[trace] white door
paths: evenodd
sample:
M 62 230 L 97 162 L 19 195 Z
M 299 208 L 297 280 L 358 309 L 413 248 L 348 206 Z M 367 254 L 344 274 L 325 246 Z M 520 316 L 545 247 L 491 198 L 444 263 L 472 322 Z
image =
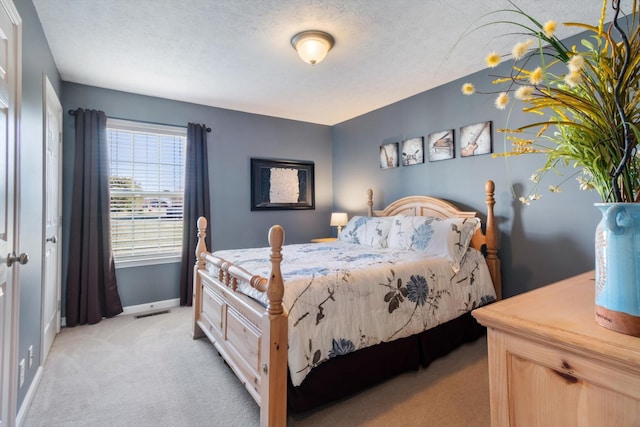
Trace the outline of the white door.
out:
M 21 64 L 20 58 L 21 40 L 21 21 L 13 3 L 9 0 L 0 0 L 0 363 L 0 426 L 13 427 L 16 418 L 18 365 L 17 361 L 18 339 L 18 322 L 19 300 L 18 283 L 19 265 L 27 261 L 26 253 L 16 256 L 19 251 L 18 233 L 19 193 L 18 167 L 19 163 L 19 148 L 17 132 L 19 125 L 19 119 Z
M 41 362 L 43 366 L 56 334 L 60 331 L 61 259 L 60 243 L 61 229 L 61 164 L 62 130 L 62 106 L 48 78 L 44 76 L 44 93 L 45 105 L 44 109 L 45 169 L 45 194 L 44 207 L 45 213 L 45 232 L 43 272 L 42 312 L 43 316 L 42 335 L 42 349 Z
M 8 416 L 9 394 L 15 386 L 15 378 L 11 378 L 13 361 L 11 356 L 14 351 L 11 344 L 12 330 L 12 303 L 15 298 L 14 291 L 17 280 L 13 273 L 13 269 L 8 267 L 6 257 L 13 249 L 15 230 L 14 222 L 15 216 L 13 211 L 14 201 L 14 193 L 15 161 L 14 154 L 15 146 L 9 143 L 7 136 L 7 106 L 0 100 L 0 374 L 2 385 L 0 392 L 0 426 L 6 425 L 5 421 Z

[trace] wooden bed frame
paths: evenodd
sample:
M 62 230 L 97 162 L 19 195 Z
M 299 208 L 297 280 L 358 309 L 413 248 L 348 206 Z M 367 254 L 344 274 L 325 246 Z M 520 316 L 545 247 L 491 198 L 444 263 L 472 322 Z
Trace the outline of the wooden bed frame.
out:
M 205 243 L 206 218 L 200 217 L 198 221 L 198 241 L 194 271 L 193 302 L 194 314 L 192 335 L 194 339 L 206 336 L 212 343 L 259 405 L 261 426 L 285 426 L 287 421 L 287 383 L 288 379 L 287 356 L 288 329 L 287 316 L 282 304 L 284 285 L 280 267 L 282 259 L 281 250 L 284 240 L 284 229 L 277 224 L 270 228 L 268 238 L 271 249 L 271 273 L 269 278 L 253 275 L 246 270 L 208 252 Z M 390 216 L 399 214 L 440 217 L 475 217 L 478 213 L 462 211 L 449 202 L 426 196 L 410 196 L 395 201 L 382 210 L 373 211 L 372 191 L 368 190 L 368 208 L 370 216 Z M 487 213 L 485 230 L 479 229 L 472 238 L 471 246 L 484 252 L 497 297 L 501 298 L 500 261 L 498 257 L 498 233 L 493 214 L 495 185 L 491 180 L 485 186 Z M 251 298 L 236 291 L 238 283 L 249 283 L 253 288 L 266 293 L 269 302 L 267 308 Z

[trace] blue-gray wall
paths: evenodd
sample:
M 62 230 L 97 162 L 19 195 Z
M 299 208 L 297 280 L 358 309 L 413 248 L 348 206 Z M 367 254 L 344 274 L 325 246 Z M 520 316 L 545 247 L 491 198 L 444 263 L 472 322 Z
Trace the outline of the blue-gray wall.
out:
M 194 122 L 205 124 L 212 129 L 207 138 L 209 155 L 212 235 L 207 244 L 214 249 L 266 246 L 268 229 L 276 223 L 285 227 L 286 243 L 308 242 L 311 238 L 326 236 L 330 234 L 329 220 L 332 207 L 332 152 L 330 127 L 227 110 L 103 89 L 94 87 L 64 82 L 62 102 L 65 113 L 63 146 L 63 242 L 68 242 L 74 149 L 73 117 L 65 112 L 79 107 L 102 110 L 110 117 L 181 126 Z M 279 211 L 250 211 L 250 161 L 251 157 L 314 161 L 315 165 L 315 210 Z M 127 306 L 179 298 L 179 263 L 158 266 L 117 268 L 118 289 L 123 305 Z M 63 245 L 63 303 L 65 284 L 68 246 Z
M 43 131 L 43 110 L 44 106 L 43 89 L 43 78 L 46 74 L 59 96 L 61 92 L 61 81 L 42 28 L 31 0 L 13 0 L 22 20 L 22 38 L 23 42 L 22 57 L 22 103 L 20 133 L 20 148 L 21 154 L 20 169 L 21 189 L 19 195 L 21 201 L 20 220 L 20 251 L 29 253 L 29 263 L 19 267 L 20 299 L 19 334 L 19 360 L 27 360 L 28 348 L 32 345 L 34 349 L 34 361 L 31 367 L 26 369 L 24 385 L 18 390 L 18 407 L 20 407 L 40 365 L 41 318 L 43 261 L 43 181 L 44 158 Z
M 415 194 L 432 195 L 450 200 L 470 209 L 485 212 L 484 182 L 490 178 L 496 185 L 496 200 L 495 213 L 500 231 L 500 239 L 504 296 L 511 296 L 594 268 L 594 231 L 600 215 L 593 203 L 599 200 L 596 193 L 580 191 L 573 177 L 564 184 L 562 193 L 553 194 L 545 189 L 576 172 L 566 168 L 564 176 L 543 181 L 540 190 L 543 198 L 526 207 L 512 197 L 510 184 L 519 193 L 530 188 L 529 176 L 544 163 L 544 158 L 536 155 L 494 159 L 491 155 L 460 158 L 459 127 L 489 120 L 493 122 L 493 146 L 496 153 L 504 152 L 504 136 L 495 129 L 507 127 L 508 110 L 500 111 L 493 106 L 494 96 L 477 94 L 465 97 L 460 90 L 464 82 L 474 83 L 480 92 L 494 91 L 486 70 L 339 124 L 333 127 L 334 176 L 333 191 L 336 210 L 364 211 L 360 201 L 367 187 L 373 188 L 376 207 L 380 208 L 399 197 Z M 384 170 L 379 168 L 379 146 L 383 143 L 398 141 L 415 136 L 423 136 L 446 129 L 454 129 L 456 144 L 456 158 Z M 511 128 L 531 122 L 532 117 L 521 112 L 516 104 L 508 123 Z M 505 70 L 503 66 L 490 74 L 498 75 Z

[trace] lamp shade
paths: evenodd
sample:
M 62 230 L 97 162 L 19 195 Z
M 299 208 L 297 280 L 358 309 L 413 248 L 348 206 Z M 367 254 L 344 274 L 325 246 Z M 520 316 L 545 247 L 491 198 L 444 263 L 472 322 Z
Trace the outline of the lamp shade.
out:
M 347 213 L 346 213 L 335 212 L 331 214 L 330 226 L 336 226 L 340 227 L 345 226 L 348 222 L 348 218 Z
M 309 64 L 314 65 L 322 61 L 326 56 L 329 50 L 333 47 L 334 41 L 333 37 L 329 34 L 321 31 L 312 30 L 314 31 L 305 31 L 297 34 L 292 38 L 291 43 L 298 53 L 301 59 Z

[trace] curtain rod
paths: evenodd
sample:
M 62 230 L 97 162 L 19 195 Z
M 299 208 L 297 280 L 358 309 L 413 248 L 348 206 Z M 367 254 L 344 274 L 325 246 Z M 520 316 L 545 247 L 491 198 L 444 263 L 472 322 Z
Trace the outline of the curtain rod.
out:
M 160 123 L 144 121 L 137 120 L 123 119 L 115 117 L 110 117 L 113 119 L 123 120 L 136 121 L 144 123 L 154 124 L 161 125 L 167 125 L 164 123 Z M 75 116 L 75 110 L 70 109 L 69 111 L 68 109 L 68 114 L 72 116 Z M 207 127 L 206 130 L 209 134 L 211 132 L 211 128 Z M 176 125 L 171 125 L 174 126 Z

